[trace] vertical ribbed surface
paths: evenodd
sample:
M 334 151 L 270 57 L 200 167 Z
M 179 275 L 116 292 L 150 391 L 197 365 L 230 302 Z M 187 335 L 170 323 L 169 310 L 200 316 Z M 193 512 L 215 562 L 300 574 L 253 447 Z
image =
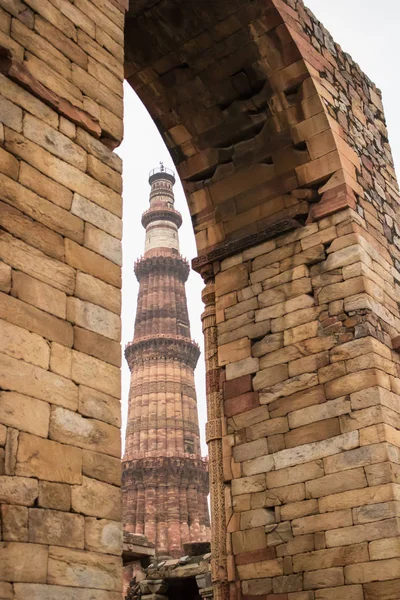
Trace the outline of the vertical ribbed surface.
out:
M 150 176 L 150 209 L 143 214 L 142 223 L 146 230 L 145 254 L 135 265 L 135 273 L 140 283 L 133 341 L 126 347 L 126 356 L 131 372 L 131 379 L 123 473 L 124 528 L 130 532 L 145 534 L 155 545 L 158 556 L 181 557 L 183 543 L 209 540 L 209 520 L 207 500 L 208 488 L 207 463 L 201 458 L 194 371 L 199 355 L 198 346 L 191 340 L 185 288 L 190 268 L 179 252 L 178 229 L 181 223 L 181 215 L 174 209 L 173 186 L 175 180 L 172 173 L 159 169 Z

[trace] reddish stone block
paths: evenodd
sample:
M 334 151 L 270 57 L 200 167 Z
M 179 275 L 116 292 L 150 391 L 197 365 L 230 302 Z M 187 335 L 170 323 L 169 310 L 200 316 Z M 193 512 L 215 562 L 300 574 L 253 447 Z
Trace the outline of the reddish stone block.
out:
M 333 189 L 329 190 L 323 194 L 320 202 L 311 207 L 307 222 L 308 223 L 319 220 L 346 208 L 351 208 L 356 211 L 356 197 L 352 189 L 346 184 L 342 184 Z
M 248 393 L 225 400 L 224 405 L 224 412 L 226 417 L 231 417 L 248 411 L 259 406 L 259 399 L 258 392 L 248 392 Z
M 268 560 L 272 560 L 276 558 L 276 553 L 275 548 L 265 548 L 259 550 L 247 552 L 236 555 L 235 560 L 236 558 L 236 565 L 241 565 L 254 563 Z
M 253 390 L 252 383 L 252 377 L 250 373 L 241 377 L 224 382 L 224 399 L 227 400 L 244 394 Z

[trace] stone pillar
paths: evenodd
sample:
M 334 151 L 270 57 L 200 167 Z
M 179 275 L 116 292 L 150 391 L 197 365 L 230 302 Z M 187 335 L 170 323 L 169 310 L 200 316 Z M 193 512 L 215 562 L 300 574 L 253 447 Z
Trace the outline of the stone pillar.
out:
M 115 0 L 71 2 L 65 1 L 0 2 L 0 391 L 0 496 L 2 531 L 0 546 L 0 597 L 13 600 L 52 598 L 85 600 L 91 596 L 117 600 L 122 592 L 120 461 L 120 339 L 122 203 L 122 163 L 113 150 L 122 141 L 123 93 L 124 4 Z

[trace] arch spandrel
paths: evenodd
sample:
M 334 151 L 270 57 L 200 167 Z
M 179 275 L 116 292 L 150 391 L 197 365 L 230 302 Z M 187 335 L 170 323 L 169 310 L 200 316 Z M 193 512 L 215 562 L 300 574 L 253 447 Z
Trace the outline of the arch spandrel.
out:
M 211 11 L 198 10 L 190 3 L 162 2 L 128 14 L 126 29 L 127 61 L 127 79 L 143 101 L 156 123 L 174 159 L 187 195 L 197 242 L 198 254 L 203 256 L 233 242 L 237 249 L 247 239 L 262 241 L 270 229 L 284 231 L 325 215 L 334 210 L 318 204 L 329 189 L 340 188 L 341 202 L 336 204 L 335 211 L 345 206 L 355 207 L 355 193 L 361 197 L 364 191 L 358 182 L 359 158 L 345 138 L 336 117 L 338 103 L 335 70 L 339 68 L 334 56 L 315 49 L 309 33 L 317 23 L 301 2 L 261 1 L 249 3 L 213 2 Z

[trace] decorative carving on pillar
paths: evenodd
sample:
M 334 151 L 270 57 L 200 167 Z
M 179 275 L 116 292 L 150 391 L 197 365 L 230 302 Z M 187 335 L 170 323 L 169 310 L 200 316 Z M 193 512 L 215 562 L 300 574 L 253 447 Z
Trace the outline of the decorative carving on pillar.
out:
M 217 329 L 216 321 L 215 291 L 211 268 L 207 265 L 201 273 L 206 283 L 202 296 L 205 307 L 202 317 L 202 323 L 204 338 L 206 373 L 207 416 L 208 421 L 206 428 L 207 441 L 209 454 L 209 470 L 211 511 L 213 522 L 211 538 L 211 575 L 214 586 L 214 600 L 227 600 L 229 593 L 227 578 L 225 499 L 223 475 L 222 432 L 222 400 L 220 388 L 220 370 L 218 366 Z

